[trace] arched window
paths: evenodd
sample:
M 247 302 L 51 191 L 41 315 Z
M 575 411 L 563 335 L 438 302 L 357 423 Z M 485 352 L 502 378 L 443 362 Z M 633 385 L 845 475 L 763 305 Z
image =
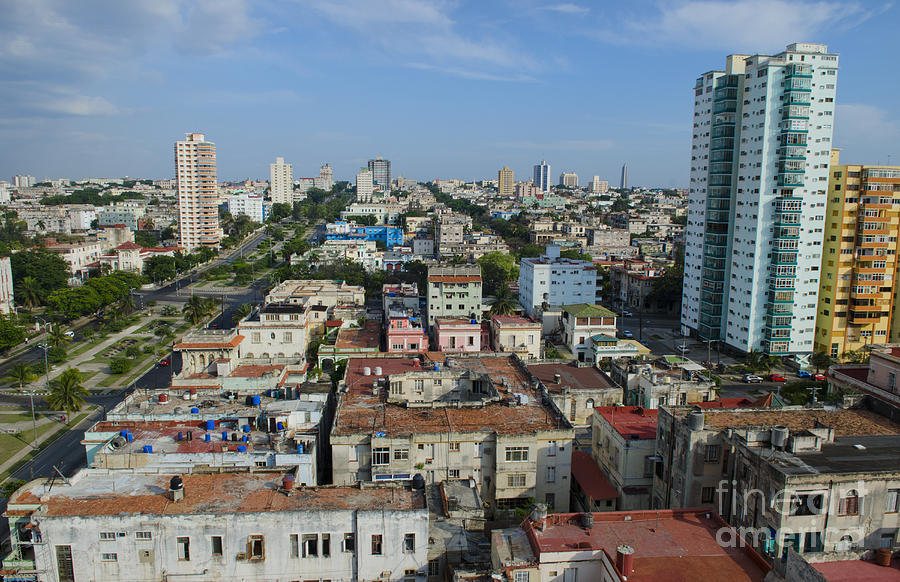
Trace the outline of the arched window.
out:
M 839 508 L 839 516 L 850 516 L 859 514 L 859 496 L 857 490 L 851 489 L 844 494 L 840 499 Z
M 594 399 L 590 398 L 586 400 L 586 407 L 589 411 L 590 410 L 594 408 Z

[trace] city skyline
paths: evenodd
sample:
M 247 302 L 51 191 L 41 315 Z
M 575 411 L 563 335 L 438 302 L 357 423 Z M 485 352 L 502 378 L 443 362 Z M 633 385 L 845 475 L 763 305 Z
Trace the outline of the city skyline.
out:
M 10 49 L 0 53 L 0 64 L 6 68 L 5 111 L 0 129 L 0 176 L 83 177 L 98 175 L 172 178 L 169 147 L 185 130 L 205 133 L 218 143 L 220 179 L 263 178 L 276 154 L 294 163 L 296 176 L 314 176 L 322 160 L 332 161 L 336 179 L 352 181 L 356 171 L 377 152 L 394 161 L 393 173 L 417 179 L 491 179 L 503 165 L 524 177 L 538 160 L 617 183 L 620 166 L 627 161 L 632 185 L 685 187 L 688 183 L 691 111 L 687 78 L 718 65 L 723 53 L 769 54 L 794 41 L 826 43 L 845 57 L 835 118 L 835 143 L 849 163 L 888 163 L 899 160 L 900 122 L 891 102 L 900 80 L 879 76 L 883 89 L 872 93 L 863 80 L 891 67 L 890 27 L 899 9 L 890 5 L 766 1 L 647 3 L 614 10 L 576 3 L 495 5 L 395 2 L 377 11 L 359 2 L 300 2 L 259 8 L 243 1 L 182 3 L 174 1 L 92 8 L 11 2 L 1 27 Z M 185 92 L 171 89 L 183 86 L 200 88 Z

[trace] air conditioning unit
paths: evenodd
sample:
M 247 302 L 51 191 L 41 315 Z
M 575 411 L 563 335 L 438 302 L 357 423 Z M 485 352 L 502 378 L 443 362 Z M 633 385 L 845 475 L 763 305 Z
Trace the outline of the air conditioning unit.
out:
M 236 554 L 236 560 L 238 561 L 242 561 L 246 560 L 246 553 L 242 552 L 240 552 Z

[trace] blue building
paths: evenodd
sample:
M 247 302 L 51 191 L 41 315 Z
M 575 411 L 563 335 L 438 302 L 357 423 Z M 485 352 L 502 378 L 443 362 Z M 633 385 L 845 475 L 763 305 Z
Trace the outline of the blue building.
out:
M 402 228 L 391 226 L 359 226 L 354 223 L 349 223 L 345 221 L 339 221 L 326 225 L 326 240 L 349 240 L 372 241 L 380 241 L 384 242 L 387 248 L 391 249 L 395 246 L 403 244 L 404 237 Z

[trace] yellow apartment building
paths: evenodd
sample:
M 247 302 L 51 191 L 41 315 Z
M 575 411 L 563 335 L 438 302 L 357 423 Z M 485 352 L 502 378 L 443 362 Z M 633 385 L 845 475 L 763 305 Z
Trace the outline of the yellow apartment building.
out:
M 831 158 L 814 350 L 826 352 L 835 358 L 870 345 L 897 341 L 900 336 L 900 313 L 895 313 L 898 237 L 900 226 L 900 166 L 886 166 L 840 164 L 838 150 L 832 150 Z

